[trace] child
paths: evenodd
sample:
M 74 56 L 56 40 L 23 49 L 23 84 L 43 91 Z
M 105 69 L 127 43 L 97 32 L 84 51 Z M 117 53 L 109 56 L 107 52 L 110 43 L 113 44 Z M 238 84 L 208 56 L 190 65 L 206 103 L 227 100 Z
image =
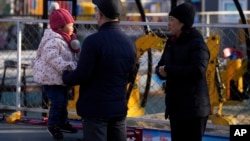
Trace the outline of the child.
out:
M 33 62 L 33 73 L 34 81 L 42 85 L 43 89 L 47 96 L 50 102 L 50 105 L 48 121 L 48 132 L 56 139 L 63 139 L 63 135 L 62 132 L 76 133 L 78 131 L 72 127 L 68 120 L 68 114 L 67 107 L 68 103 L 69 87 L 63 84 L 62 77 L 62 72 L 65 70 L 72 70 L 76 68 L 77 60 L 75 57 L 77 52 L 78 54 L 80 50 L 79 46 L 78 48 L 73 47 L 71 42 L 76 40 L 76 36 L 74 32 L 73 24 L 74 26 L 74 20 L 70 13 L 65 9 L 59 7 L 58 3 L 53 3 L 51 6 L 51 12 L 49 18 L 49 23 L 50 27 L 45 30 L 37 52 L 36 58 Z

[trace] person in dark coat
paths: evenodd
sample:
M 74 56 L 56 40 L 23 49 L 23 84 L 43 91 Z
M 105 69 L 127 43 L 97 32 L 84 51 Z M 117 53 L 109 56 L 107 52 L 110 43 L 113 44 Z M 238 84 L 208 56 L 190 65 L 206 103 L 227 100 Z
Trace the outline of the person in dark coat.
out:
M 119 25 L 119 17 L 121 14 L 122 3 L 118 0 L 93 0 L 93 3 L 96 5 L 95 10 L 96 17 L 99 27 L 98 32 L 88 36 L 84 41 L 81 50 L 79 61 L 76 69 L 72 71 L 65 71 L 63 74 L 63 82 L 68 85 L 80 85 L 80 91 L 78 100 L 76 106 L 77 114 L 83 118 L 83 129 L 84 141 L 126 141 L 127 136 L 126 131 L 126 126 L 125 122 L 127 114 L 127 98 L 126 91 L 128 82 L 133 79 L 133 74 L 136 62 L 136 49 L 134 41 L 122 31 Z
M 208 118 L 211 113 L 211 108 L 206 75 L 206 71 L 208 66 L 210 55 L 209 49 L 204 41 L 203 37 L 198 30 L 193 27 L 195 11 L 193 6 L 189 3 L 183 3 L 174 8 L 169 14 L 168 29 L 169 35 L 162 55 L 155 69 L 157 76 L 166 81 L 165 94 L 166 92 L 165 101 L 166 109 L 165 114 L 165 118 L 170 120 L 171 136 L 172 141 L 180 141 L 184 139 L 192 141 L 201 141 L 206 128 Z

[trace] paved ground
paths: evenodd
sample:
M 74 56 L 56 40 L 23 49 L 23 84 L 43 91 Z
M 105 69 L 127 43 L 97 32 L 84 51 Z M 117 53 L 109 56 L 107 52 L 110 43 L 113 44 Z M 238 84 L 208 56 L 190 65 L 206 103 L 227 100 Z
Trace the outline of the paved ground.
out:
M 23 123 L 13 124 L 9 124 L 2 122 L 0 122 L 0 140 L 3 141 L 54 141 L 54 140 L 46 130 L 46 126 L 37 125 L 21 124 Z M 82 137 L 82 131 L 80 130 L 79 129 L 78 133 L 72 134 L 66 133 L 65 132 L 63 141 L 78 141 L 76 140 Z
M 20 123 L 6 123 L 2 121 L 0 123 L 0 140 L 3 141 L 55 141 L 49 134 L 46 130 L 46 126 L 37 125 L 33 125 Z M 163 131 L 153 132 L 153 134 L 151 134 L 153 129 L 148 129 L 150 130 L 144 130 L 145 134 L 149 134 L 152 136 L 154 141 L 158 141 L 160 137 L 160 134 L 167 138 L 168 139 L 170 139 L 170 132 L 168 131 Z M 79 140 L 82 136 L 82 130 L 80 129 L 77 131 L 79 132 L 74 134 L 64 133 L 64 137 L 63 141 L 79 141 Z M 219 136 L 212 135 L 206 134 L 204 137 L 204 141 L 229 141 L 229 137 L 219 135 Z M 146 139 L 147 138 L 145 135 L 144 139 Z

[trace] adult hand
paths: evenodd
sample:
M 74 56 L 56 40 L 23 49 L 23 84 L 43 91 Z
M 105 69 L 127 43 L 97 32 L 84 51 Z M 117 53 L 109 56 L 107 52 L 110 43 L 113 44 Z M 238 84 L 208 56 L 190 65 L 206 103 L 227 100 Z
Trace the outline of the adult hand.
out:
M 159 74 L 164 77 L 168 76 L 167 75 L 167 74 L 164 68 L 165 68 L 165 64 L 164 66 L 160 66 L 159 69 Z
M 166 112 L 165 114 L 165 119 L 168 119 L 169 117 L 169 116 Z
M 165 116 L 165 119 L 168 119 L 169 118 L 169 114 L 168 109 L 166 106 L 165 113 L 164 112 Z

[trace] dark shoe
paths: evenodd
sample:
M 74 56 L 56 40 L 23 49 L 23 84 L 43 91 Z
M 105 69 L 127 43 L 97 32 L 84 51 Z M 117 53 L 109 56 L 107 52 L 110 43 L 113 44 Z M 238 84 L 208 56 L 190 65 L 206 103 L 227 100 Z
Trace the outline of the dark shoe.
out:
M 51 136 L 55 139 L 59 139 L 57 140 L 62 139 L 63 139 L 63 135 L 59 128 L 55 126 L 51 126 L 53 127 L 48 127 L 47 131 L 48 131 Z
M 77 133 L 77 129 L 73 128 L 71 124 L 68 122 L 67 122 L 61 126 L 60 127 L 61 132 L 72 133 Z

